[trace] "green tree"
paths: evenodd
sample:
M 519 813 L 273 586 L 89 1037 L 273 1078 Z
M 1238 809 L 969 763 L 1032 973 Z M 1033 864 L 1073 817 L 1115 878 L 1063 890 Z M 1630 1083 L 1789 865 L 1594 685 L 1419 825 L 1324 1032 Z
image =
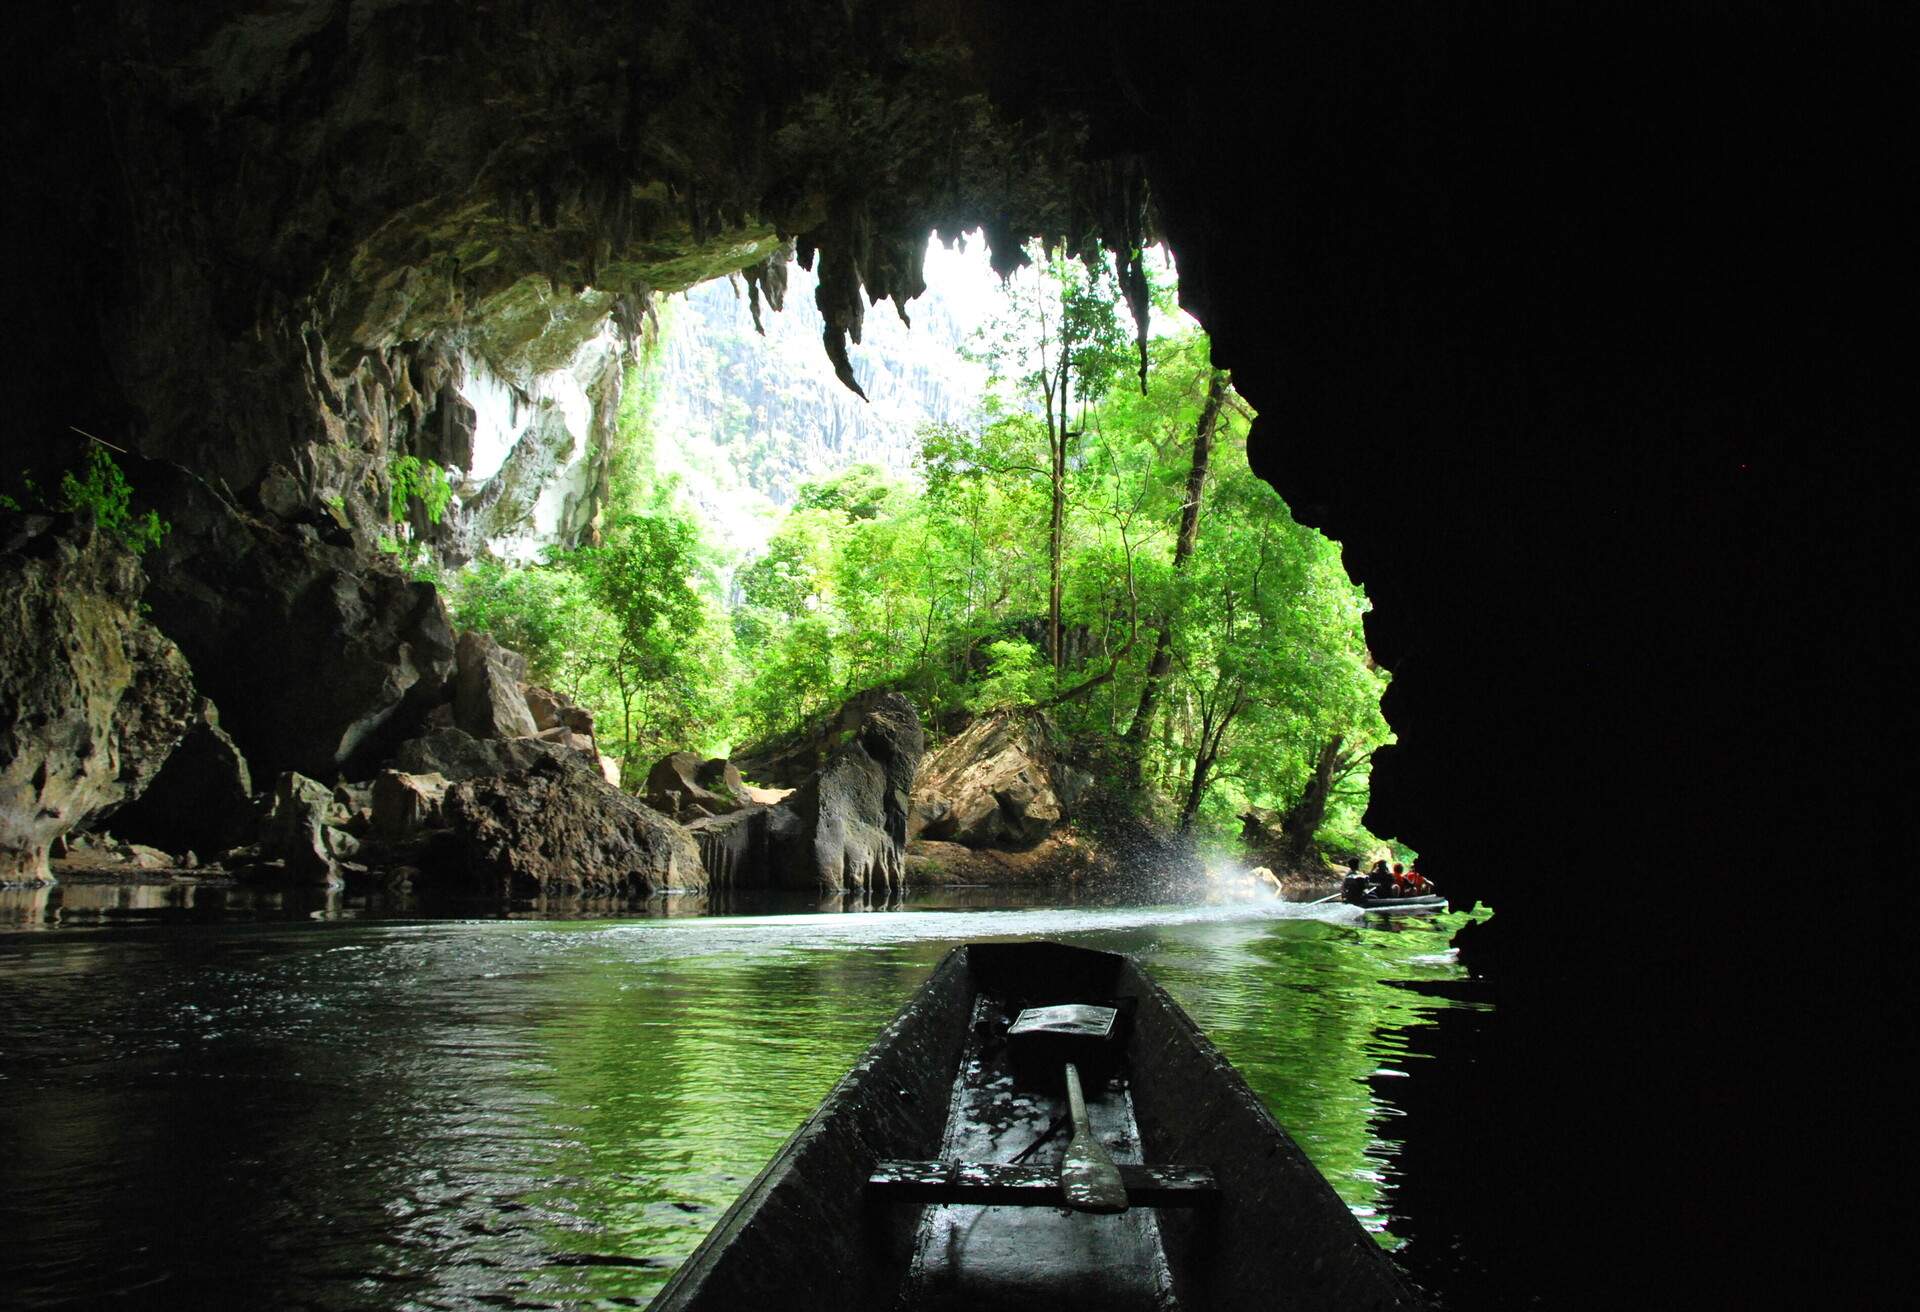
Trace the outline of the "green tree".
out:
M 1012 388 L 1021 411 L 1039 411 L 1038 433 L 1044 436 L 1044 465 L 1040 470 L 1048 484 L 1048 559 L 1049 565 L 1047 655 L 1056 674 L 1062 667 L 1061 626 L 1062 572 L 1066 527 L 1068 471 L 1074 444 L 1084 429 L 1071 426 L 1072 405 L 1077 399 L 1083 411 L 1109 389 L 1129 356 L 1129 340 L 1116 310 L 1121 291 L 1112 269 L 1104 260 L 1092 267 L 1074 263 L 1055 253 L 1042 253 L 1038 277 L 1013 280 L 1005 308 L 990 328 L 985 354 L 995 381 Z M 999 460 L 993 467 L 1002 472 L 1036 468 L 1023 460 Z M 1013 439 L 1035 431 L 1031 423 L 1012 423 L 1004 435 Z
M 718 650 L 717 625 L 696 582 L 703 567 L 698 530 L 690 520 L 678 515 L 625 513 L 608 520 L 600 544 L 566 553 L 565 564 L 578 575 L 595 604 L 610 617 L 611 648 L 602 655 L 602 669 L 613 686 L 620 707 L 622 764 L 630 768 L 645 746 L 678 745 L 713 712 L 710 701 L 722 670 L 699 653 Z

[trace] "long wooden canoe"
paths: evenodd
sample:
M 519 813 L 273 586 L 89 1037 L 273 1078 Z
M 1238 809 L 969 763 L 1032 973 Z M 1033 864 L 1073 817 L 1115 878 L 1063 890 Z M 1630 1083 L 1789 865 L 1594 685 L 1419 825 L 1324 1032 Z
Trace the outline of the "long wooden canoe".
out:
M 1131 957 L 1051 943 L 971 944 L 955 949 L 716 1225 L 651 1307 L 741 1312 L 860 1309 L 1174 1309 L 1397 1309 L 1423 1306 L 1370 1236 L 1230 1064 Z M 1015 1070 L 1006 1030 L 1023 1009 L 1067 1003 L 1118 1007 L 1128 1020 L 1116 1068 L 1092 1073 L 1085 1096 L 1092 1132 L 1120 1167 L 1130 1207 L 1112 1216 L 1067 1209 L 1058 1178 L 1068 1133 L 1046 1133 L 1065 1112 L 1064 1089 L 1028 1064 Z

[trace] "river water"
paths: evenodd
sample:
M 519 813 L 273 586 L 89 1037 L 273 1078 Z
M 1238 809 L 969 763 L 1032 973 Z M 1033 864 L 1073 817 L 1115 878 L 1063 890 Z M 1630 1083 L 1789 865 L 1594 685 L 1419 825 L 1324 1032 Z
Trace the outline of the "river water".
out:
M 107 913 L 61 924 L 43 898 L 0 905 L 0 1284 L 10 1307 L 144 1305 L 357 1308 L 618 1307 L 642 1306 L 949 948 L 965 940 L 1041 936 L 1137 954 L 1234 1062 L 1383 1246 L 1395 1248 L 1396 1088 L 1419 1075 L 1406 1038 L 1450 1003 L 1434 989 L 1463 975 L 1446 944 L 1467 917 L 1365 918 L 1351 908 L 1239 903 L 1166 907 L 1049 907 L 571 920 L 338 918 L 339 908 L 179 918 L 129 928 Z

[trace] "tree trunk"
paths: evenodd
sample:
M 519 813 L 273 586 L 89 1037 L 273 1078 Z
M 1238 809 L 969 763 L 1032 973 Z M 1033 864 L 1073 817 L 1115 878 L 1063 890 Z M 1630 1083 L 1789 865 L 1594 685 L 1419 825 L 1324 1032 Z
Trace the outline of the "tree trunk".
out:
M 1314 841 L 1316 832 L 1324 818 L 1334 782 L 1343 763 L 1344 735 L 1336 735 L 1319 750 L 1313 774 L 1304 792 L 1282 817 L 1281 826 L 1283 857 L 1292 870 L 1320 864 Z
M 1196 545 L 1202 499 L 1218 423 L 1226 398 L 1229 376 L 1226 371 L 1214 370 L 1210 376 L 1207 396 L 1197 424 L 1193 453 L 1172 563 L 1173 575 L 1177 581 Z M 1171 639 L 1172 615 L 1162 617 L 1136 714 L 1123 740 L 1131 747 L 1136 783 L 1138 778 L 1138 760 L 1147 738 L 1163 684 L 1172 664 Z
M 1057 419 L 1049 396 L 1048 426 L 1050 450 L 1050 484 L 1051 502 L 1049 548 L 1049 658 L 1057 677 L 1063 663 L 1061 610 L 1063 589 L 1062 572 L 1064 526 L 1064 490 L 1066 467 L 1066 421 L 1068 406 L 1067 389 L 1068 383 L 1066 345 L 1063 340 L 1059 378 Z
M 1211 772 L 1222 750 L 1227 731 L 1244 704 L 1243 691 L 1238 691 L 1215 724 L 1210 715 L 1203 716 L 1201 737 L 1177 830 L 1183 836 L 1189 833 L 1205 795 Z

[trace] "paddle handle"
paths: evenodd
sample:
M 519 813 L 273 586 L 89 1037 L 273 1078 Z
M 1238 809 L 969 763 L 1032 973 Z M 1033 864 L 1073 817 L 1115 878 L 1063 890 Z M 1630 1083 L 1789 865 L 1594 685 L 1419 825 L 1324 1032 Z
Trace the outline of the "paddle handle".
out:
M 1065 1080 L 1074 1137 L 1091 1136 L 1090 1120 L 1077 1067 L 1070 1062 L 1065 1064 Z

